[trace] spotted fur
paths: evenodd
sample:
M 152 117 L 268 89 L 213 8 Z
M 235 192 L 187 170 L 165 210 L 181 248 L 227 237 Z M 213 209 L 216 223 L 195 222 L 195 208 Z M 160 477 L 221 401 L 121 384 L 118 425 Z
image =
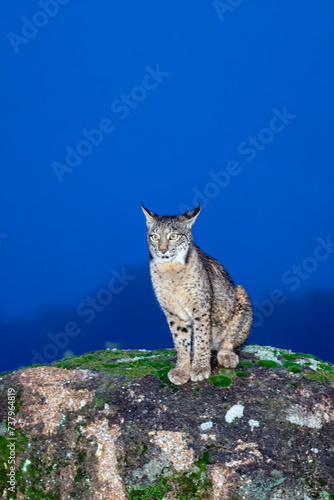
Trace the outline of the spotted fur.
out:
M 147 237 L 150 259 L 150 270 L 153 287 L 158 300 L 166 316 L 177 353 L 177 363 L 175 368 L 170 371 L 168 375 L 171 382 L 178 385 L 183 384 L 190 379 L 193 381 L 202 380 L 209 377 L 211 372 L 210 362 L 211 348 L 217 349 L 218 363 L 227 368 L 235 368 L 240 360 L 234 350 L 244 343 L 249 334 L 252 322 L 252 310 L 248 294 L 242 286 L 235 286 L 230 276 L 218 261 L 204 253 L 193 241 L 192 226 L 200 212 L 200 206 L 181 215 L 173 216 L 159 216 L 142 206 L 147 222 Z

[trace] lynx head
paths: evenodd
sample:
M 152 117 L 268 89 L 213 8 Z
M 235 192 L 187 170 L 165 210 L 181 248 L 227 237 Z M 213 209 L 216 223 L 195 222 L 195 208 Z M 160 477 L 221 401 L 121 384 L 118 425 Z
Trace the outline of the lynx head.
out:
M 200 205 L 196 208 L 189 211 L 181 215 L 171 216 L 159 216 L 147 209 L 142 204 L 142 209 L 145 214 L 148 232 L 147 237 L 150 259 L 155 262 L 163 261 L 166 262 L 176 260 L 183 264 L 187 262 L 193 244 L 192 233 L 192 226 L 201 210 Z

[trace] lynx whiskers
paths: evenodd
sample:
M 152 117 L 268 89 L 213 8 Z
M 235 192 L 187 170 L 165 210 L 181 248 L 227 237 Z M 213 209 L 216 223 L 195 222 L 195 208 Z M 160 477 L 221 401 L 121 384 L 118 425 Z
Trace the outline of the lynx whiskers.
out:
M 230 276 L 219 262 L 206 254 L 193 242 L 192 227 L 201 210 L 200 206 L 181 215 L 171 216 L 159 216 L 142 206 L 147 225 L 147 237 L 150 260 L 150 272 L 154 291 L 167 319 L 177 353 L 177 366 L 168 373 L 171 382 L 178 385 L 186 383 L 190 379 L 194 381 L 204 380 L 210 376 L 211 370 L 210 364 L 211 348 L 217 349 L 218 363 L 227 368 L 235 368 L 240 360 L 234 351 L 248 338 L 252 322 L 252 310 L 248 294 L 242 286 L 235 286 Z

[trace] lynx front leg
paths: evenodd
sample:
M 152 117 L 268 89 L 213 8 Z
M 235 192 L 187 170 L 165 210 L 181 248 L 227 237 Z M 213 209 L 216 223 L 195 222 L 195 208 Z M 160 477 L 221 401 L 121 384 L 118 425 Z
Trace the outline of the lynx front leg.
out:
M 200 381 L 206 379 L 210 376 L 211 372 L 210 360 L 211 358 L 211 351 L 210 346 L 211 336 L 210 313 L 207 311 L 194 319 L 193 355 L 190 374 L 192 381 Z
M 191 347 L 191 340 L 192 330 L 190 322 L 186 322 L 178 318 L 177 316 L 166 313 L 167 318 L 173 338 L 174 344 L 177 354 L 177 360 L 176 367 L 168 372 L 168 377 L 171 382 L 176 385 L 181 385 L 185 383 L 190 379 Z

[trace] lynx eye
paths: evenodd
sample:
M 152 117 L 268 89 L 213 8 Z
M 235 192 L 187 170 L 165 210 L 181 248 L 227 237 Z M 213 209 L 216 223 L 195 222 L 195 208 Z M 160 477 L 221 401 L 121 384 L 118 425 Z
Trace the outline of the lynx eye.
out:
M 158 234 L 153 234 L 150 236 L 152 241 L 158 241 L 160 237 L 159 236 Z
M 179 235 L 176 233 L 171 233 L 169 237 L 170 240 L 175 240 L 177 239 Z

